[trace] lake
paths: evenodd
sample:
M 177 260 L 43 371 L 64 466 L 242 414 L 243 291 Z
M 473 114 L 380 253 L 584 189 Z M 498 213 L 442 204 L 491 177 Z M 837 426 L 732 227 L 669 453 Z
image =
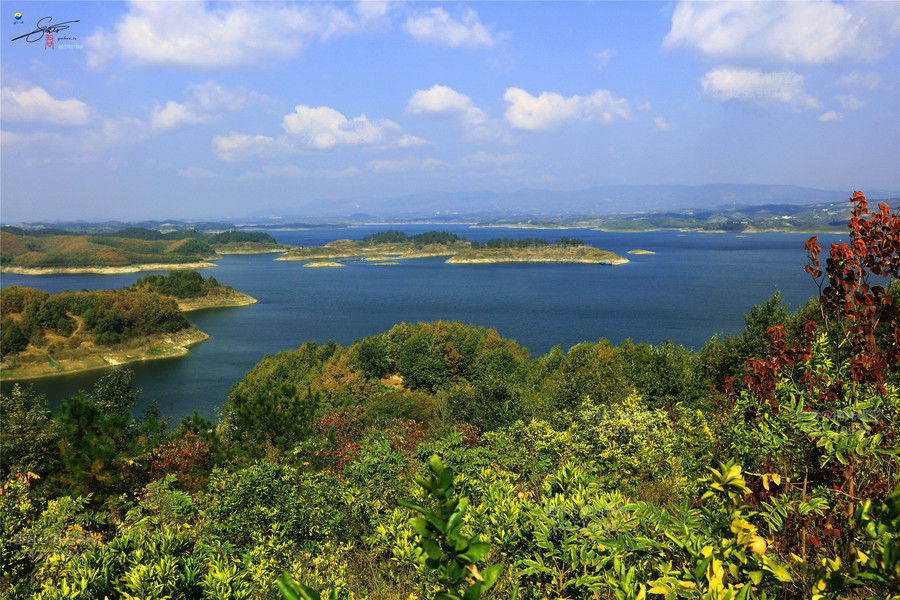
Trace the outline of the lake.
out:
M 212 338 L 192 347 L 188 356 L 129 364 L 135 372 L 135 386 L 144 390 L 140 410 L 156 399 L 163 413 L 176 422 L 195 410 L 213 419 L 232 386 L 265 355 L 296 348 L 308 341 L 323 343 L 331 339 L 343 345 L 389 330 L 396 323 L 444 319 L 488 327 L 528 348 L 533 358 L 545 354 L 558 344 L 565 351 L 577 343 L 604 338 L 617 345 L 626 339 L 657 344 L 670 340 L 696 350 L 718 333 L 738 333 L 744 326 L 743 315 L 779 290 L 792 310 L 819 292 L 804 268 L 806 234 L 761 233 L 748 235 L 665 232 L 608 233 L 584 229 L 554 230 L 395 225 L 297 231 L 268 231 L 281 243 L 316 246 L 339 238 L 356 239 L 391 228 L 411 234 L 437 229 L 456 233 L 474 242 L 500 237 L 557 239 L 565 235 L 625 256 L 632 262 L 617 266 L 578 264 L 510 264 L 464 265 L 443 264 L 444 258 L 405 260 L 396 265 L 380 266 L 360 261 L 344 261 L 345 268 L 302 268 L 302 262 L 274 261 L 278 254 L 227 256 L 202 273 L 260 300 L 249 307 L 213 309 L 188 313 L 189 320 Z M 144 272 L 124 275 L 3 275 L 0 284 L 29 286 L 55 293 L 70 290 L 115 288 L 130 285 Z M 91 390 L 101 371 L 28 381 L 54 405 L 80 389 Z M 841 236 L 818 236 L 824 249 Z M 625 254 L 634 249 L 653 251 L 652 255 Z M 12 384 L 3 381 L 2 390 L 7 393 Z

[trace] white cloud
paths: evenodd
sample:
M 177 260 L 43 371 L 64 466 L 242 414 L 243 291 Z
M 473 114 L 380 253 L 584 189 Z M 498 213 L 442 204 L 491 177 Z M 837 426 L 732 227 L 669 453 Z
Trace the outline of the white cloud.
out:
M 328 149 L 338 145 L 381 145 L 391 147 L 406 147 L 421 144 L 425 141 L 405 132 L 398 124 L 389 120 L 371 121 L 363 114 L 350 120 L 338 111 L 328 107 L 313 108 L 305 105 L 297 105 L 294 112 L 284 117 L 282 126 L 289 136 L 307 146 L 316 149 Z
M 839 121 L 843 119 L 843 114 L 837 112 L 833 110 L 825 113 L 819 116 L 817 120 L 824 122 L 830 122 Z
M 781 2 L 681 2 L 673 12 L 671 29 L 662 45 L 668 49 L 688 47 L 696 49 L 707 58 L 713 60 L 738 60 L 771 64 L 798 64 L 817 65 L 835 63 L 846 60 L 876 60 L 882 57 L 890 41 L 900 30 L 900 4 L 893 2 L 871 2 L 849 3 L 788 1 Z
M 189 167 L 178 171 L 180 176 L 190 179 L 205 179 L 214 177 L 214 173 L 206 169 L 195 167 Z
M 230 162 L 273 156 L 296 154 L 303 148 L 319 150 L 326 150 L 339 146 L 372 146 L 382 148 L 394 148 L 409 147 L 425 143 L 422 139 L 405 132 L 397 123 L 387 120 L 370 121 L 364 114 L 350 120 L 338 111 L 329 107 L 311 107 L 298 104 L 293 112 L 283 117 L 282 124 L 285 133 L 277 137 L 232 132 L 227 135 L 213 137 L 213 143 L 216 154 L 225 161 Z
M 189 84 L 186 91 L 187 100 L 183 103 L 168 101 L 164 106 L 157 104 L 151 112 L 151 124 L 155 130 L 164 130 L 186 125 L 209 123 L 217 120 L 222 111 L 236 111 L 269 100 L 266 96 L 253 92 L 248 93 L 240 89 L 228 89 L 210 81 L 203 84 Z
M 664 118 L 660 116 L 653 118 L 654 124 L 653 132 L 667 132 L 672 130 L 672 125 L 666 122 Z
M 866 102 L 851 94 L 845 94 L 834 97 L 839 101 L 843 108 L 850 110 L 857 110 L 865 106 Z
M 63 100 L 56 99 L 40 86 L 17 90 L 10 87 L 3 87 L 0 91 L 0 104 L 4 121 L 39 121 L 59 125 L 83 125 L 89 122 L 91 118 L 91 111 L 88 105 L 81 101 L 74 98 Z
M 596 53 L 594 56 L 596 66 L 598 70 L 601 70 L 606 67 L 606 66 L 616 54 L 616 50 L 612 49 L 606 49 L 601 52 Z
M 293 152 L 293 149 L 282 140 L 262 135 L 252 135 L 232 132 L 225 136 L 214 136 L 213 141 L 214 150 L 219 157 L 227 162 L 233 162 Z
M 322 3 L 297 6 L 250 2 L 214 6 L 201 2 L 142 2 L 130 3 L 128 13 L 109 31 L 100 28 L 89 36 L 85 45 L 88 49 L 88 65 L 96 69 L 103 68 L 114 56 L 140 66 L 172 66 L 202 69 L 222 69 L 251 66 L 256 67 L 295 57 L 315 39 L 327 39 L 335 35 L 363 31 L 384 19 L 383 7 L 362 7 L 353 12 Z
M 461 115 L 467 122 L 483 122 L 486 118 L 483 111 L 477 108 L 469 96 L 458 92 L 446 86 L 435 85 L 428 90 L 417 90 L 408 103 L 407 112 L 411 114 L 446 114 Z
M 510 125 L 519 129 L 534 131 L 551 131 L 571 122 L 586 122 L 606 124 L 633 117 L 627 100 L 614 98 L 608 90 L 598 90 L 587 96 L 574 95 L 568 98 L 553 92 L 542 92 L 538 98 L 519 88 L 508 88 L 503 96 L 509 105 L 505 113 L 505 118 Z
M 445 164 L 437 158 L 408 158 L 408 159 L 390 160 L 373 160 L 368 163 L 369 170 L 379 173 L 383 173 L 413 171 L 429 171 Z
M 503 141 L 508 142 L 510 137 L 500 120 L 489 118 L 485 111 L 477 107 L 469 96 L 456 91 L 449 87 L 440 85 L 435 85 L 427 90 L 417 90 L 408 102 L 406 113 L 416 115 L 431 115 L 448 116 L 454 118 L 465 131 L 464 140 L 473 142 Z
M 836 85 L 844 87 L 862 87 L 869 90 L 874 90 L 880 83 L 880 77 L 875 73 L 871 72 L 864 75 L 857 72 L 853 72 L 840 78 L 836 83 Z
M 777 104 L 788 104 L 803 108 L 814 108 L 819 106 L 819 101 L 804 92 L 804 76 L 788 71 L 782 71 L 765 73 L 758 70 L 727 67 L 721 67 L 705 74 L 701 81 L 704 92 L 711 98 L 721 101 L 737 101 L 762 107 Z
M 471 9 L 467 9 L 462 16 L 462 20 L 456 20 L 452 17 L 442 8 L 438 7 L 410 16 L 404 24 L 405 30 L 420 42 L 435 44 L 450 48 L 456 48 L 461 47 L 470 49 L 485 48 L 491 48 L 506 36 L 501 35 L 493 36 L 490 29 L 481 23 L 475 11 Z
M 213 119 L 211 115 L 198 114 L 185 105 L 172 101 L 168 101 L 164 107 L 158 105 L 154 107 L 151 116 L 151 123 L 154 129 L 161 130 L 169 129 L 185 125 L 197 124 L 210 122 Z

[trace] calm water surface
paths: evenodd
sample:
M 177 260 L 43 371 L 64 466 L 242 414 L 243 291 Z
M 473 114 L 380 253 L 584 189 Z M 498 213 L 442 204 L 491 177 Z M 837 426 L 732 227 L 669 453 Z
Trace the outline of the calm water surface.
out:
M 265 354 L 298 347 L 308 340 L 323 343 L 330 339 L 344 345 L 386 331 L 399 322 L 455 320 L 490 328 L 528 348 L 534 358 L 559 345 L 565 350 L 580 342 L 606 339 L 617 345 L 625 339 L 656 344 L 669 340 L 697 350 L 716 333 L 735 333 L 743 328 L 743 315 L 778 290 L 793 309 L 818 292 L 809 276 L 801 270 L 807 261 L 803 247 L 807 234 L 713 234 L 666 232 L 638 233 L 606 233 L 588 230 L 519 230 L 450 226 L 392 226 L 410 234 L 437 229 L 458 233 L 473 242 L 499 237 L 538 237 L 553 241 L 564 235 L 584 239 L 587 243 L 629 257 L 627 265 L 540 264 L 446 265 L 443 258 L 407 260 L 392 266 L 377 266 L 361 261 L 347 261 L 344 268 L 302 268 L 302 262 L 273 261 L 277 255 L 227 256 L 202 273 L 260 300 L 253 306 L 189 312 L 189 320 L 212 338 L 193 347 L 186 357 L 132 363 L 136 386 L 143 390 L 142 410 L 155 398 L 164 413 L 176 421 L 196 410 L 211 419 L 222 405 L 230 388 Z M 1 286 L 19 284 L 51 291 L 116 288 L 132 284 L 139 275 L 2 275 Z M 271 232 L 282 244 L 320 245 L 338 238 L 358 239 L 389 227 L 377 227 Z M 91 389 L 101 371 L 35 380 L 35 389 L 46 395 L 52 407 L 79 389 Z M 653 255 L 630 255 L 625 252 L 639 248 L 657 253 Z M 819 236 L 824 248 L 839 236 Z M 5 393 L 12 385 L 1 382 Z

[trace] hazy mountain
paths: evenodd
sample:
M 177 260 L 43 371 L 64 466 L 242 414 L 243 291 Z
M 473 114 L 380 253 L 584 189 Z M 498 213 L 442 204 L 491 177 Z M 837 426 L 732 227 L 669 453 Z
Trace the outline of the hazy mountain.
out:
M 769 204 L 807 204 L 848 200 L 853 190 L 824 190 L 794 186 L 743 184 L 711 184 L 699 186 L 676 185 L 602 186 L 572 191 L 554 191 L 527 189 L 515 192 L 427 193 L 391 198 L 354 198 L 307 207 L 305 212 L 289 216 L 317 218 L 327 217 L 358 220 L 433 218 L 454 218 L 500 216 L 532 216 L 536 217 L 586 215 L 597 216 L 688 209 L 712 209 Z M 883 190 L 867 190 L 870 199 L 897 197 L 899 192 Z

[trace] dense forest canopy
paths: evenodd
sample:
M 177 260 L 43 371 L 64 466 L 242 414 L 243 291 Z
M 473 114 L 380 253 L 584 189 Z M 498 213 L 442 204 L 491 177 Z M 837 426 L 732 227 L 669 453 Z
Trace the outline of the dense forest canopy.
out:
M 0 337 L 2 357 L 21 352 L 30 343 L 37 347 L 43 346 L 47 334 L 53 334 L 66 338 L 79 328 L 92 335 L 96 344 L 105 345 L 114 344 L 128 338 L 159 333 L 173 333 L 190 326 L 174 300 L 155 293 L 119 290 L 68 292 L 52 295 L 42 291 L 18 286 L 11 286 L 0 290 L 0 314 L 2 318 Z
M 346 346 L 311 343 L 264 358 L 231 388 L 217 424 L 195 415 L 173 429 L 152 409 L 137 419 L 130 412 L 141 392 L 132 390 L 129 371 L 110 372 L 93 390 L 65 400 L 55 416 L 34 393 L 20 386 L 2 400 L 2 585 L 9 598 L 125 597 L 264 598 L 330 598 L 570 598 L 574 599 L 719 598 L 885 598 L 900 595 L 900 459 L 900 328 L 897 305 L 900 244 L 900 220 L 884 205 L 870 212 L 862 194 L 855 194 L 849 244 L 832 246 L 823 265 L 815 237 L 808 244 L 807 272 L 820 286 L 820 295 L 790 315 L 777 295 L 749 310 L 742 333 L 713 339 L 697 354 L 673 345 L 585 343 L 537 357 L 494 331 L 457 322 L 404 324 Z
M 362 238 L 362 242 L 367 243 L 381 244 L 388 243 L 411 243 L 418 246 L 433 244 L 447 244 L 462 240 L 457 234 L 439 231 L 432 231 L 415 234 L 410 236 L 403 232 L 395 230 L 388 230 L 388 231 L 371 234 Z
M 195 298 L 204 296 L 223 287 L 214 277 L 204 278 L 199 272 L 190 270 L 172 271 L 168 275 L 150 274 L 137 279 L 136 283 L 127 289 L 138 291 L 144 290 L 178 298 Z

